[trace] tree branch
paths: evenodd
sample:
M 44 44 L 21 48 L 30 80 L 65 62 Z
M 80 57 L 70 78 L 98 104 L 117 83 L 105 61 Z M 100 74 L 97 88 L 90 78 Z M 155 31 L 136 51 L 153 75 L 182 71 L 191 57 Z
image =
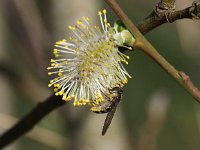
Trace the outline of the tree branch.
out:
M 183 73 L 176 70 L 165 58 L 160 55 L 157 51 L 146 39 L 140 32 L 137 28 L 123 11 L 120 7 L 115 0 L 105 0 L 110 6 L 123 23 L 124 23 L 127 28 L 134 36 L 136 40 L 135 44 L 132 46 L 139 49 L 148 55 L 159 65 L 172 77 L 182 86 L 186 89 L 186 90 L 196 101 L 200 103 L 200 92 L 197 87 L 195 87 L 191 80 L 186 79 Z
M 59 107 L 65 104 L 66 102 L 58 99 L 60 98 L 53 95 L 48 98 L 48 99 L 43 102 L 39 103 L 31 112 L 22 119 L 15 125 L 10 129 L 3 134 L 0 138 L 0 149 L 1 149 L 12 142 L 17 139 L 30 130 L 44 117 L 50 113 L 50 112 Z
M 145 20 L 138 24 L 137 28 L 133 25 L 131 21 L 123 12 L 118 5 L 114 0 L 105 0 L 113 9 L 119 18 L 124 22 L 126 26 L 136 38 L 136 42 L 135 47 L 140 49 L 150 56 L 155 61 L 165 70 L 181 84 L 199 103 L 200 101 L 200 93 L 198 89 L 194 86 L 189 77 L 182 72 L 179 72 L 164 59 L 151 45 L 142 35 L 165 23 L 169 21 L 173 22 L 179 19 L 188 18 L 192 18 L 195 16 L 200 16 L 200 5 L 194 5 L 185 9 L 178 11 L 170 12 L 170 14 L 162 13 L 156 14 L 154 10 Z M 65 104 L 65 101 L 59 100 L 59 97 L 52 95 L 47 99 L 43 102 L 39 103 L 31 112 L 22 119 L 14 126 L 3 134 L 0 138 L 0 150 L 4 147 L 14 141 L 33 128 L 41 119 L 47 115 L 52 111 Z M 139 33 L 138 28 L 140 31 Z
M 165 23 L 172 23 L 177 20 L 186 18 L 189 19 L 199 19 L 200 15 L 200 4 L 198 3 L 193 3 L 192 6 L 186 8 L 181 10 L 175 11 L 168 11 L 168 10 L 161 12 L 162 11 L 157 12 L 153 11 L 152 12 L 150 15 L 137 25 L 137 27 L 140 31 L 142 34 L 146 34 L 148 32 L 161 25 Z
M 175 0 L 161 0 L 158 4 L 157 6 L 159 9 L 166 10 L 171 10 L 175 9 Z
M 189 91 L 191 92 L 189 93 L 194 93 L 193 96 L 194 97 L 197 99 L 200 97 L 200 90 L 199 92 L 198 88 L 196 88 L 194 84 L 192 82 L 189 76 L 184 73 L 183 71 L 179 71 L 179 75 L 182 77 L 184 84 L 183 84 L 185 88 Z

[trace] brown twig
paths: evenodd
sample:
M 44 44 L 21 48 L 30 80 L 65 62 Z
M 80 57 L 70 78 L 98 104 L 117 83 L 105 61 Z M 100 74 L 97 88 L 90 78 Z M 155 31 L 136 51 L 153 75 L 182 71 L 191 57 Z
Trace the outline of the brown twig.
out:
M 171 10 L 175 9 L 175 0 L 161 0 L 157 5 L 158 9 L 165 10 Z
M 163 13 L 160 17 L 151 14 L 151 15 L 138 25 L 138 30 L 132 23 L 130 19 L 125 15 L 117 4 L 114 0 L 105 0 L 113 9 L 116 13 L 119 18 L 123 21 L 128 29 L 132 32 L 136 39 L 136 42 L 135 47 L 136 47 L 142 50 L 155 60 L 164 69 L 172 76 L 182 85 L 183 85 L 190 94 L 193 95 L 198 102 L 200 102 L 200 95 L 198 90 L 193 84 L 187 75 L 186 76 L 183 72 L 179 72 L 172 66 L 152 47 L 150 43 L 148 43 L 141 33 L 145 34 L 146 33 L 162 24 L 167 22 L 166 17 Z M 65 101 L 60 100 L 56 97 L 53 95 L 43 102 L 39 104 L 26 116 L 21 120 L 13 127 L 4 133 L 0 138 L 0 149 L 4 147 L 20 137 L 27 132 L 33 128 L 35 124 L 37 124 L 41 119 L 47 115 L 52 111 L 65 104 Z M 192 6 L 187 8 L 183 10 L 174 12 L 167 17 L 170 21 L 171 23 L 172 19 L 174 21 L 178 19 L 188 18 L 192 18 L 193 14 L 199 14 L 200 10 L 199 12 L 200 5 L 198 3 L 197 7 Z
M 184 18 L 191 19 L 196 18 L 197 20 L 200 16 L 200 4 L 196 3 L 193 3 L 192 6 L 186 8 L 181 10 L 175 11 L 169 11 L 167 10 L 162 12 L 156 13 L 155 10 L 146 18 L 141 22 L 137 25 L 137 27 L 140 31 L 142 34 L 146 34 L 148 32 L 161 25 L 165 23 L 172 23 L 177 20 L 182 19 L 186 19 Z
M 182 77 L 184 84 L 182 85 L 184 85 L 186 89 L 189 89 L 187 90 L 191 92 L 189 93 L 194 93 L 193 96 L 194 97 L 197 99 L 200 97 L 200 92 L 198 88 L 196 87 L 195 86 L 192 82 L 189 76 L 184 73 L 183 71 L 179 71 L 179 75 Z

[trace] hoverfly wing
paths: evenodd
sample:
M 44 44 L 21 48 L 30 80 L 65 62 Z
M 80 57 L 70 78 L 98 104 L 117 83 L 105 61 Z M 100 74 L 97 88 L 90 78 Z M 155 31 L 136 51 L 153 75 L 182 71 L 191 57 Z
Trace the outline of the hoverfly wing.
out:
M 105 134 L 108 129 L 110 125 L 116 110 L 117 106 L 121 100 L 121 96 L 122 92 L 123 92 L 121 88 L 117 87 L 114 88 L 110 90 L 114 95 L 115 93 L 115 95 L 111 100 L 111 102 L 109 108 L 111 108 L 108 112 L 105 120 L 104 123 L 102 131 L 102 135 L 106 135 Z
M 105 120 L 102 131 L 102 135 L 106 135 L 105 134 L 108 129 L 110 125 L 116 110 L 117 106 L 118 105 L 114 105 L 110 112 L 108 112 L 108 113 Z

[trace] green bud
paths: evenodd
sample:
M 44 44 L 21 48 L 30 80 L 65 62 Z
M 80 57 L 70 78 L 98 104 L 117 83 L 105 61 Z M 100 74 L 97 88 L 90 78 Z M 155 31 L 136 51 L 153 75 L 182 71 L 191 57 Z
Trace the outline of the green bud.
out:
M 115 20 L 114 27 L 117 32 L 122 32 L 120 31 L 126 30 L 126 28 L 122 21 L 121 20 L 117 20 L 116 22 Z
M 121 33 L 121 37 L 123 37 L 124 41 L 123 39 L 123 44 L 127 46 L 133 46 L 135 42 L 135 39 L 132 35 L 128 30 L 123 30 Z
M 115 33 L 113 37 L 116 41 L 119 46 L 125 46 L 132 47 L 134 45 L 135 41 L 135 39 L 129 31 L 127 30 L 122 21 L 118 20 L 114 23 L 114 27 L 111 29 L 112 30 L 108 32 L 111 32 L 112 31 L 113 34 L 113 28 L 115 32 Z

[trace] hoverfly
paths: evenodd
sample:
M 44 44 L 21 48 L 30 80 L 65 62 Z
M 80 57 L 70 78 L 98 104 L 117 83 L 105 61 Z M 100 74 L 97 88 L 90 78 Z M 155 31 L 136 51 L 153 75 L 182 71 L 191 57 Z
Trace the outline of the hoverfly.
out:
M 113 117 L 115 113 L 117 106 L 121 100 L 123 90 L 119 87 L 115 87 L 109 90 L 109 91 L 111 95 L 110 99 L 107 101 L 102 102 L 98 104 L 99 105 L 93 107 L 92 111 L 95 113 L 107 113 L 106 119 L 105 119 L 102 131 L 102 135 L 106 135 L 105 134 L 111 123 Z

